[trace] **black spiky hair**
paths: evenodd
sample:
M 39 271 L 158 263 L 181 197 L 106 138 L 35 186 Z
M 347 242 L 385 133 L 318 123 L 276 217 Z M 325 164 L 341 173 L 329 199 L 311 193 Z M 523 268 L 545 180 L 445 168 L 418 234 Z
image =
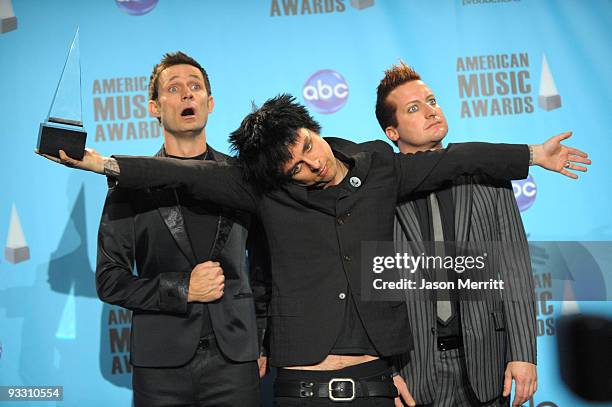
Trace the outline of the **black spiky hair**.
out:
M 301 128 L 305 128 L 319 134 L 322 127 L 312 117 L 304 106 L 297 102 L 293 96 L 288 94 L 281 94 L 273 98 L 269 99 L 259 108 L 253 105 L 253 111 L 244 118 L 239 128 L 232 132 L 229 139 L 233 150 L 237 155 L 238 160 L 243 169 L 246 180 L 262 192 L 269 192 L 290 181 L 290 177 L 282 171 L 282 166 L 292 158 L 289 147 L 295 144 L 298 137 L 297 131 Z

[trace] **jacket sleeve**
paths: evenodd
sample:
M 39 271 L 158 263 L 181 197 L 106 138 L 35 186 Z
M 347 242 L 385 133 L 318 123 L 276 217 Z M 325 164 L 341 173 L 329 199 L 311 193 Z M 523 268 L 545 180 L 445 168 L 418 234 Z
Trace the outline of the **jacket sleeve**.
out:
M 98 234 L 98 242 L 96 276 L 96 288 L 99 297 L 102 301 L 132 310 L 139 310 L 160 312 L 187 313 L 187 294 L 189 279 L 189 273 L 168 271 L 161 273 L 152 278 L 143 278 L 135 275 L 134 270 L 135 257 L 134 253 L 135 249 L 134 209 L 130 201 L 130 193 L 117 187 L 109 189 L 101 218 Z
M 536 321 L 535 295 L 532 270 L 528 244 L 520 214 L 510 182 L 505 182 L 501 187 L 497 188 L 497 214 L 499 225 L 499 240 L 502 246 L 500 252 L 500 273 L 502 278 L 506 283 L 506 294 L 503 302 L 508 348 L 508 361 L 522 361 L 536 364 L 537 360 L 536 349 L 537 338 Z
M 120 169 L 120 174 L 117 179 L 117 186 L 131 189 L 173 187 L 184 186 L 196 199 L 210 202 L 222 206 L 251 213 L 255 213 L 257 209 L 256 193 L 243 179 L 241 168 L 236 164 L 225 162 L 182 160 L 175 160 L 170 158 L 115 156 Z
M 254 298 L 260 354 L 268 355 L 266 343 L 268 317 L 268 309 L 271 296 L 271 265 L 267 239 L 263 227 L 258 219 L 254 217 L 252 220 L 247 241 L 247 248 L 249 260 L 250 283 Z
M 528 176 L 529 150 L 526 145 L 479 143 L 460 143 L 449 145 L 446 149 L 410 154 L 395 153 L 396 166 L 399 176 L 398 201 L 404 201 L 412 194 L 416 192 L 426 192 L 440 189 L 444 184 L 464 175 L 483 175 L 495 180 L 503 180 L 524 179 Z

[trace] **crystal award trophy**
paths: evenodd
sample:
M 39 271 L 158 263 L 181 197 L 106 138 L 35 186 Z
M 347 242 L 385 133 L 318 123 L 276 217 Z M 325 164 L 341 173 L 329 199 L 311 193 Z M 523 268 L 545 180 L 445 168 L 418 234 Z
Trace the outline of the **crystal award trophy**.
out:
M 79 49 L 79 32 L 78 27 L 65 63 L 58 85 L 56 89 L 47 120 L 40 125 L 37 148 L 39 152 L 59 158 L 59 150 L 64 150 L 67 155 L 73 158 L 81 160 L 84 154 L 85 143 L 87 134 L 83 127 L 81 97 L 81 79 Z

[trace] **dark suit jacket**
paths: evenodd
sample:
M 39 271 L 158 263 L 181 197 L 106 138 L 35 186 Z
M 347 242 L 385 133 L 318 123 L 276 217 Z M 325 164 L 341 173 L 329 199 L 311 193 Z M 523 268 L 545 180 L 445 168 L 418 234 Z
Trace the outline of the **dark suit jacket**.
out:
M 481 301 L 460 301 L 460 316 L 468 376 L 472 387 L 480 401 L 484 402 L 499 397 L 502 392 L 505 364 L 510 361 L 524 361 L 536 364 L 536 333 L 535 298 L 529 253 L 521 217 L 509 182 L 496 183 L 477 177 L 465 177 L 451 187 L 455 204 L 455 242 L 499 242 L 506 250 L 499 252 L 502 257 L 500 275 L 508 276 L 503 279 L 520 282 L 520 289 L 516 292 L 516 284 L 505 289 L 513 289 L 512 298 L 492 295 Z M 414 291 L 406 290 L 408 315 L 410 320 L 414 344 L 413 351 L 398 358 L 397 364 L 402 367 L 400 372 L 407 382 L 408 388 L 418 404 L 427 404 L 433 401 L 438 384 L 435 373 L 436 329 L 435 302 L 420 298 Z M 396 210 L 395 240 L 397 251 L 404 251 L 412 245 L 418 245 L 423 241 L 414 201 L 400 204 Z
M 272 266 L 272 296 L 270 306 L 270 363 L 275 366 L 307 365 L 319 362 L 329 353 L 338 335 L 344 310 L 345 293 L 350 288 L 366 330 L 377 351 L 384 357 L 407 351 L 410 345 L 406 341 L 410 333 L 406 309 L 402 302 L 373 302 L 362 299 L 360 262 L 362 240 L 392 241 L 395 205 L 416 191 L 431 190 L 460 175 L 483 171 L 493 177 L 508 179 L 527 177 L 529 154 L 527 146 L 498 145 L 474 143 L 452 145 L 444 150 L 405 156 L 393 153 L 390 146 L 382 142 L 371 142 L 360 146 L 341 139 L 328 139 L 337 156 L 342 155 L 353 163 L 350 175 L 355 181 L 340 187 L 334 210 L 329 210 L 314 199 L 310 199 L 306 188 L 291 184 L 262 196 L 243 180 L 241 168 L 234 165 L 199 162 L 182 162 L 154 158 L 116 157 L 120 168 L 119 185 L 129 188 L 175 185 L 184 185 L 197 198 L 257 214 L 265 228 L 269 244 Z
M 201 332 L 203 303 L 187 303 L 190 272 L 197 263 L 186 229 L 174 189 L 128 190 L 112 186 L 108 192 L 99 228 L 96 280 L 98 294 L 101 300 L 133 310 L 130 347 L 132 365 L 146 367 L 161 367 L 176 366 L 186 363 L 195 353 Z M 259 280 L 252 286 L 258 293 L 260 318 L 256 322 L 252 288 L 249 281 L 250 275 L 262 275 L 261 267 L 267 267 L 265 261 L 261 264 L 248 264 L 246 254 L 247 230 L 251 223 L 251 216 L 242 212 L 219 208 L 216 236 L 209 258 L 220 262 L 226 276 L 224 296 L 219 300 L 208 304 L 209 314 L 217 341 L 223 353 L 229 358 L 236 361 L 254 360 L 259 356 L 258 325 L 262 337 L 267 313 L 266 286 Z M 207 147 L 216 162 L 225 162 L 226 156 Z M 259 258 L 265 260 L 266 254 L 259 253 Z M 265 243 L 265 239 L 259 238 L 259 243 Z M 157 156 L 164 156 L 162 149 Z

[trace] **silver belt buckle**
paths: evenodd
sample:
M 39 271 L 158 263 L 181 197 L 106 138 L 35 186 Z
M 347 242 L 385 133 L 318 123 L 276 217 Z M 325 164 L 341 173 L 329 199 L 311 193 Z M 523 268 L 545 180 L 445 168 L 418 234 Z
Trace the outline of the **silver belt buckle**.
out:
M 335 402 L 349 402 L 355 399 L 355 395 L 356 391 L 355 386 L 355 381 L 350 378 L 334 378 L 329 381 L 328 386 L 328 395 L 329 399 Z M 333 394 L 333 385 L 340 382 L 349 382 L 352 387 L 352 393 L 350 397 L 335 397 Z

